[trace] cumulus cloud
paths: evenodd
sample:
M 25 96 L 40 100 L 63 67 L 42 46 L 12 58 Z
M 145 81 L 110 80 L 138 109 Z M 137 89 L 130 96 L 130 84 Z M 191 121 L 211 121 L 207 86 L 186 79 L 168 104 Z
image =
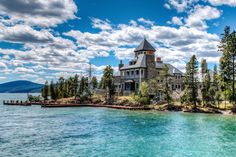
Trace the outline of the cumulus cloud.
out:
M 211 4 L 217 6 L 224 5 L 233 6 L 231 7 L 236 7 L 236 0 L 208 0 Z
M 172 17 L 171 21 L 169 23 L 176 25 L 180 25 L 179 26 L 183 25 L 182 19 L 184 18 L 180 18 L 175 16 L 173 17 Z
M 111 30 L 112 28 L 110 24 L 110 21 L 106 19 L 104 22 L 103 20 L 96 18 L 91 18 L 92 22 L 92 26 L 93 28 L 97 28 L 103 30 Z
M 185 63 L 189 59 L 192 54 L 196 54 L 200 57 L 218 57 L 217 45 L 219 44 L 219 37 L 215 34 L 208 33 L 207 31 L 201 29 L 197 29 L 194 27 L 180 26 L 180 28 L 161 26 L 153 24 L 152 26 L 146 27 L 142 24 L 135 21 L 131 21 L 134 25 L 125 24 L 113 25 L 112 30 L 106 31 L 105 30 L 95 33 L 86 32 L 82 32 L 77 30 L 73 30 L 63 34 L 72 37 L 76 40 L 78 45 L 83 48 L 87 51 L 91 51 L 91 50 L 96 52 L 105 51 L 113 52 L 115 56 L 119 59 L 131 59 L 134 55 L 133 49 L 141 42 L 144 36 L 157 48 L 157 55 L 162 56 L 165 61 L 175 64 L 181 63 Z M 206 18 L 203 14 L 201 19 Z M 183 66 L 176 66 L 181 68 Z
M 42 30 L 38 31 L 33 29 L 29 26 L 25 25 L 17 25 L 9 27 L 3 26 L 2 25 L 2 29 L 0 31 L 0 40 L 12 42 L 19 43 L 45 43 L 52 42 L 53 40 L 53 36 L 50 32 L 46 30 Z
M 148 25 L 152 25 L 150 26 L 154 25 L 155 22 L 148 19 L 140 18 L 139 17 L 138 21 Z
M 167 4 L 166 2 L 164 6 L 168 9 L 174 8 L 175 9 L 179 12 L 183 12 L 187 10 L 192 4 L 197 2 L 200 0 L 168 0 Z
M 64 22 L 70 19 L 76 18 L 75 14 L 77 11 L 77 7 L 73 0 L 48 0 L 50 1 L 40 0 L 1 0 L 0 7 L 0 15 L 4 15 L 8 17 L 9 17 L 9 19 L 4 21 L 10 24 L 15 23 L 22 22 L 28 25 L 35 26 L 44 26 L 42 27 L 56 26 L 56 25 Z
M 210 20 L 219 18 L 221 15 L 221 11 L 216 8 L 209 6 L 205 6 L 197 5 L 191 13 L 190 11 L 188 18 L 187 17 L 186 22 L 187 26 L 196 28 L 201 29 L 206 29 L 207 27 L 206 20 Z

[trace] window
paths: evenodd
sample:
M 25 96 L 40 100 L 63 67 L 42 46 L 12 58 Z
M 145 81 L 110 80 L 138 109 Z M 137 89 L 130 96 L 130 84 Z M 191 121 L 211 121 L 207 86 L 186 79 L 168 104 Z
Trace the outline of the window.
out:
M 143 69 L 142 71 L 141 69 L 141 75 L 145 74 L 144 73 Z
M 130 73 L 128 72 L 130 71 L 127 71 L 127 75 L 128 77 Z
M 134 75 L 134 71 L 131 71 L 131 75 Z
M 139 75 L 139 70 L 136 70 L 136 75 Z

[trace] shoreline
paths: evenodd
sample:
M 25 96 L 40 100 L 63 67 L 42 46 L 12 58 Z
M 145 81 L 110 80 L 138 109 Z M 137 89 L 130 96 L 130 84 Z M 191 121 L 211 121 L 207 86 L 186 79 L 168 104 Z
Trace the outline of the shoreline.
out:
M 103 108 L 120 109 L 124 110 L 137 111 L 153 111 L 170 112 L 174 112 L 193 113 L 197 113 L 212 114 L 231 115 L 236 115 L 230 110 L 225 110 L 207 107 L 201 108 L 202 107 L 197 107 L 196 109 L 189 107 L 185 106 L 169 105 L 157 105 L 150 107 L 150 105 L 148 106 L 130 106 L 122 105 L 124 106 L 118 105 L 111 105 L 98 103 L 98 104 L 87 103 L 85 104 L 62 103 L 50 103 L 30 102 L 22 102 L 18 101 L 14 102 L 15 101 L 9 102 L 3 101 L 3 105 L 16 106 L 30 106 L 34 105 L 41 106 L 41 108 L 58 108 L 77 107 L 86 107 Z

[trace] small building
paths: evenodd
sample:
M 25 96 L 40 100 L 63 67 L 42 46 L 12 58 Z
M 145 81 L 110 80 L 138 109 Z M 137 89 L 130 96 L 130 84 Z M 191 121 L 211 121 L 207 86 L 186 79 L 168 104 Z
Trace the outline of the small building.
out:
M 123 64 L 121 59 L 119 66 L 119 75 L 114 77 L 114 82 L 116 89 L 117 92 L 124 95 L 127 95 L 134 92 L 136 93 L 140 90 L 139 89 L 141 82 L 145 81 L 147 82 L 152 79 L 156 78 L 161 75 L 160 74 L 165 64 L 168 66 L 169 70 L 168 72 L 170 77 L 172 77 L 172 80 L 169 86 L 173 91 L 176 90 L 180 90 L 181 92 L 183 81 L 183 73 L 178 69 L 172 65 L 167 63 L 163 63 L 163 62 L 160 57 L 155 57 L 155 54 L 156 50 L 145 38 L 140 44 L 134 51 L 134 59 L 130 60 L 128 64 Z M 161 84 L 163 80 L 160 80 Z

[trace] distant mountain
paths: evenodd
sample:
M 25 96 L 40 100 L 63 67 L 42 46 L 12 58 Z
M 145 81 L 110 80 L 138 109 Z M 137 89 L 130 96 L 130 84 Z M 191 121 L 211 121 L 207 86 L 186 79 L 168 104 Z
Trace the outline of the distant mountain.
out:
M 41 90 L 43 86 L 42 84 L 39 84 L 28 81 L 20 80 L 21 81 L 16 81 L 0 84 L 0 93 L 39 93 Z

